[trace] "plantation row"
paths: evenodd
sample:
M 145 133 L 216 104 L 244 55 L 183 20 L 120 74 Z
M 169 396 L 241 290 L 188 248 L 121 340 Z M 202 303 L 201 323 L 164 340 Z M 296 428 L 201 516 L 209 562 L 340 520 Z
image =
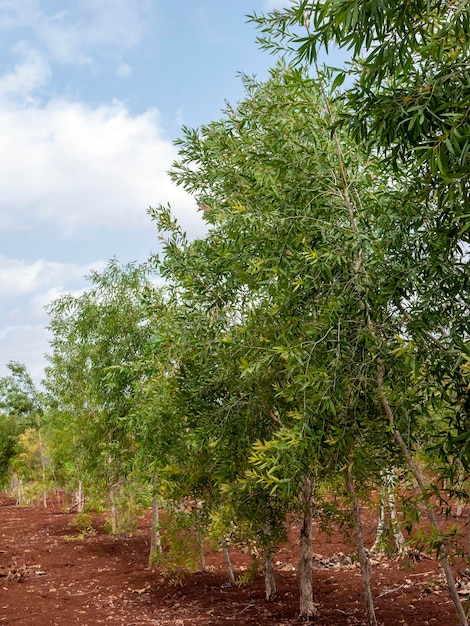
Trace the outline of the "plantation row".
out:
M 165 205 L 149 211 L 161 241 L 161 252 L 144 266 L 121 266 L 113 259 L 103 272 L 89 275 L 90 288 L 80 296 L 64 295 L 49 305 L 51 341 L 43 393 L 36 390 L 24 366 L 11 362 L 11 375 L 1 379 L 1 466 L 3 479 L 23 502 L 58 487 L 76 493 L 77 507 L 107 508 L 112 533 L 127 532 L 139 508 L 153 503 L 154 529 L 150 559 L 161 562 L 158 511 L 163 506 L 172 563 L 189 566 L 191 551 L 184 542 L 184 528 L 202 544 L 209 536 L 228 556 L 227 543 L 247 542 L 264 562 L 267 600 L 276 596 L 273 556 L 293 515 L 300 519 L 300 617 L 315 617 L 312 583 L 312 515 L 321 519 L 325 526 L 348 519 L 356 536 L 369 624 L 377 624 L 369 581 L 369 555 L 363 540 L 359 501 L 379 489 L 383 503 L 375 548 L 405 550 L 402 529 L 417 529 L 420 511 L 427 512 L 426 534 L 416 534 L 418 545 L 440 559 L 460 624 L 468 624 L 450 569 L 456 546 L 453 535 L 440 530 L 436 510 L 451 501 L 460 506 L 467 498 L 470 351 L 469 254 L 469 17 L 466 3 L 408 2 L 320 2 L 296 1 L 284 10 L 254 17 L 264 47 L 285 54 L 290 62 L 280 60 L 266 83 L 244 76 L 245 100 L 225 110 L 221 119 L 197 129 L 184 128 L 170 177 L 194 197 L 208 228 L 203 238 L 189 239 Z M 319 67 L 318 55 L 325 46 L 350 47 L 351 62 L 341 70 Z

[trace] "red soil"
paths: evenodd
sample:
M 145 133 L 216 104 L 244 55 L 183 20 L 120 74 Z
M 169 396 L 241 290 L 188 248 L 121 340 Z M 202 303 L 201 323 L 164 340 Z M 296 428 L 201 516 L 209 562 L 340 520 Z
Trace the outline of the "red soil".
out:
M 104 532 L 101 518 L 94 519 L 96 534 L 80 539 L 74 523 L 76 515 L 56 508 L 17 507 L 12 499 L 4 497 L 0 499 L 0 624 L 34 626 L 79 624 L 83 626 L 102 624 L 173 626 L 205 626 L 228 625 L 285 626 L 298 623 L 298 583 L 297 568 L 298 552 L 294 533 L 290 544 L 284 545 L 274 557 L 279 598 L 269 604 L 264 600 L 263 574 L 257 575 L 253 583 L 228 586 L 222 554 L 209 552 L 207 556 L 208 573 L 197 572 L 188 575 L 181 585 L 168 583 L 158 569 L 148 568 L 150 514 L 141 517 L 136 536 L 116 539 Z M 391 560 L 384 557 L 374 561 L 372 583 L 378 621 L 381 626 L 455 626 L 457 621 L 438 563 L 428 558 Z M 314 545 L 315 565 L 313 580 L 315 599 L 319 612 L 314 622 L 317 626 L 349 626 L 366 624 L 359 568 L 346 557 L 355 551 L 338 532 L 328 537 L 315 529 Z M 231 550 L 236 575 L 241 575 L 249 565 L 249 557 L 241 551 Z M 372 543 L 375 525 L 371 519 L 365 525 L 367 545 Z M 465 578 L 461 578 L 462 596 L 465 600 Z

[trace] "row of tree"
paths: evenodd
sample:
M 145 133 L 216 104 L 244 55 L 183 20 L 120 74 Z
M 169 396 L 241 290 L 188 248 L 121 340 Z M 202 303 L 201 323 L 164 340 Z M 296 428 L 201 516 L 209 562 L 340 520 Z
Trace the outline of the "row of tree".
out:
M 227 106 L 221 119 L 197 129 L 183 128 L 178 157 L 169 175 L 195 198 L 208 226 L 205 237 L 189 240 L 165 205 L 149 211 L 162 240 L 162 253 L 143 266 L 120 266 L 112 260 L 104 272 L 90 275 L 91 287 L 80 297 L 63 296 L 50 305 L 51 348 L 41 404 L 23 367 L 11 363 L 11 376 L 2 379 L 2 468 L 19 470 L 18 443 L 25 454 L 35 432 L 40 482 L 72 487 L 92 500 L 106 497 L 113 531 L 118 531 L 124 512 L 151 497 L 165 503 L 173 525 L 181 502 L 192 505 L 183 512 L 202 542 L 207 535 L 220 544 L 228 558 L 227 542 L 249 541 L 264 558 L 267 599 L 275 596 L 272 556 L 293 516 L 300 521 L 300 616 L 313 617 L 311 532 L 314 513 L 329 521 L 351 510 L 363 580 L 369 624 L 376 623 L 369 581 L 368 553 L 363 543 L 359 500 L 399 469 L 413 477 L 432 528 L 428 543 L 442 562 L 460 624 L 468 624 L 449 568 L 452 540 L 440 531 L 435 507 L 447 499 L 469 465 L 469 216 L 469 17 L 466 2 L 396 1 L 294 2 L 286 9 L 251 18 L 260 30 L 263 45 L 290 58 L 279 62 L 265 83 L 244 76 L 245 98 L 235 107 Z M 332 46 L 350 48 L 350 61 L 341 71 L 318 66 L 320 51 Z

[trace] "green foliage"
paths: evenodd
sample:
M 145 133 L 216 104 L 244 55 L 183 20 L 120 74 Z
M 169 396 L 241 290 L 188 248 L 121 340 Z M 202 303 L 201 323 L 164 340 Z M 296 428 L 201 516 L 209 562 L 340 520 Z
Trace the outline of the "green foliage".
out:
M 96 531 L 93 524 L 93 519 L 90 513 L 82 512 L 78 513 L 75 519 L 74 524 L 76 528 L 79 533 L 79 538 L 82 539 L 86 537 L 95 535 Z
M 0 411 L 7 415 L 13 416 L 16 420 L 20 429 L 23 430 L 28 427 L 33 427 L 37 425 L 37 416 L 42 413 L 41 396 L 36 388 L 30 375 L 25 365 L 11 360 L 6 366 L 10 371 L 10 375 L 0 378 Z
M 11 462 L 15 455 L 17 450 L 18 434 L 18 425 L 15 418 L 12 416 L 0 414 L 0 488 L 5 486 L 7 484 Z
M 37 390 L 25 365 L 20 363 L 11 361 L 6 365 L 11 374 L 0 378 L 0 485 L 6 485 L 13 461 L 20 445 L 19 438 L 27 429 L 39 427 L 43 410 L 41 394 Z
M 141 381 L 141 373 L 133 367 L 146 352 L 154 334 L 152 322 L 159 299 L 146 267 L 136 267 L 131 264 L 122 268 L 113 259 L 103 273 L 92 272 L 89 277 L 91 288 L 78 297 L 66 295 L 53 302 L 49 308 L 52 335 L 50 361 L 45 382 L 50 408 L 50 422 L 51 438 L 54 442 L 53 456 L 61 469 L 61 478 L 73 484 L 82 479 L 88 496 L 107 493 L 110 485 L 117 483 L 133 470 L 137 442 L 127 420 L 135 407 L 134 386 Z
M 411 546 L 419 552 L 431 555 L 435 555 L 435 558 L 439 560 L 444 554 L 451 554 L 454 558 L 463 556 L 463 551 L 461 546 L 462 540 L 462 533 L 460 528 L 456 525 L 452 525 L 444 531 L 439 532 L 433 528 L 427 529 L 419 528 L 407 545 Z
M 196 570 L 200 557 L 200 551 L 191 516 L 188 512 L 168 506 L 160 528 L 163 552 L 156 552 L 153 556 L 153 564 L 159 567 L 162 574 L 173 584 L 182 584 L 186 573 Z

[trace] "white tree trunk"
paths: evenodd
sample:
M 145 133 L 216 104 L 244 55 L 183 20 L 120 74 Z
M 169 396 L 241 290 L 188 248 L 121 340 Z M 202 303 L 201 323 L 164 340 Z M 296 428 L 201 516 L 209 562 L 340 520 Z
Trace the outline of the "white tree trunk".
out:
M 309 477 L 304 476 L 302 482 L 302 512 L 303 514 L 300 531 L 300 606 L 299 617 L 304 620 L 308 620 L 316 616 L 317 612 L 313 602 L 312 574 L 313 566 L 312 537 L 312 508 L 313 488 L 312 481 Z
M 228 575 L 229 581 L 231 585 L 235 584 L 235 577 L 228 548 L 227 542 L 224 536 L 221 541 L 222 549 Z
M 162 552 L 161 538 L 160 534 L 159 525 L 159 503 L 158 496 L 155 495 L 152 501 L 152 514 L 150 544 L 149 565 L 153 565 L 156 559 Z
M 354 484 L 347 469 L 345 475 L 346 488 L 350 495 L 353 503 L 354 525 L 358 551 L 359 560 L 361 568 L 361 573 L 364 597 L 366 606 L 367 618 L 369 626 L 377 626 L 377 622 L 375 613 L 373 597 L 370 584 L 371 568 L 370 561 L 364 544 L 363 533 L 359 502 L 355 491 Z
M 390 516 L 390 522 L 396 550 L 399 555 L 405 553 L 405 539 L 401 531 L 397 514 L 394 491 L 395 487 L 395 478 L 393 469 L 389 470 L 381 474 L 380 505 L 379 518 L 375 542 L 370 550 L 383 553 L 384 547 L 384 537 L 386 525 L 386 515 L 388 509 Z
M 84 510 L 84 502 L 83 485 L 83 481 L 79 480 L 78 484 L 77 497 L 77 512 L 81 514 Z

